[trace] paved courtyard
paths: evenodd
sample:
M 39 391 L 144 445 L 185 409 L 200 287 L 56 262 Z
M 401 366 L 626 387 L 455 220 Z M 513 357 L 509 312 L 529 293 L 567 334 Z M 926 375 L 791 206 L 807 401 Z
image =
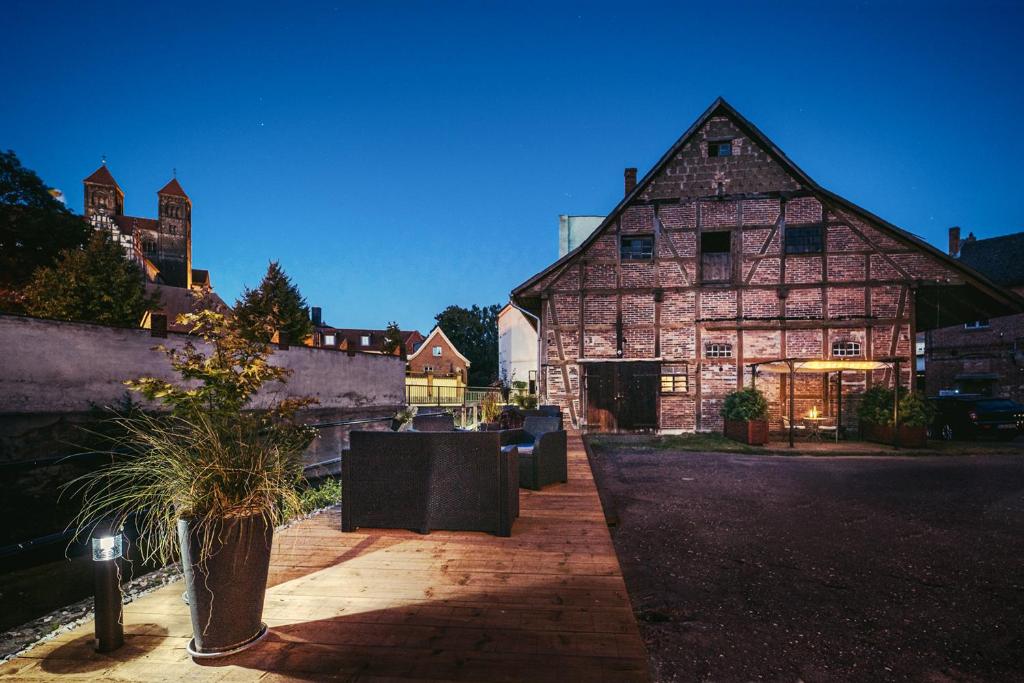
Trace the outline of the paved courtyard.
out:
M 595 472 L 610 513 L 619 517 L 613 538 L 658 680 L 884 680 L 961 681 L 1024 680 L 1024 456 L 831 458 L 681 453 L 607 441 L 593 449 Z

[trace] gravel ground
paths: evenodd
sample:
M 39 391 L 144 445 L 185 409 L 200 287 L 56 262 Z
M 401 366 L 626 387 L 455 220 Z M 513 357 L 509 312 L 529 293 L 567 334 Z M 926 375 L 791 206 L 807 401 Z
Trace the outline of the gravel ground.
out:
M 613 537 L 657 679 L 664 681 L 714 680 L 861 681 L 1024 681 L 1024 456 L 831 458 L 731 455 L 673 452 L 623 444 L 608 444 L 591 449 L 602 496 L 619 516 Z

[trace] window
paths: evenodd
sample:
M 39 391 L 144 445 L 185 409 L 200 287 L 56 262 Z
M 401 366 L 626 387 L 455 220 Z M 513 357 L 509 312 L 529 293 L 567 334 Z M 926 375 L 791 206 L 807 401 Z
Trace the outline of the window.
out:
M 710 358 L 732 358 L 732 344 L 728 343 L 710 343 L 705 345 L 705 357 Z
M 964 328 L 970 330 L 986 329 L 990 327 L 989 319 L 983 319 L 970 322 L 964 324 Z
M 786 227 L 785 232 L 785 250 L 787 254 L 816 253 L 821 253 L 823 250 L 823 233 L 822 226 L 811 226 L 807 227 Z
M 720 141 L 713 141 L 708 143 L 708 157 L 725 157 L 732 156 L 733 152 L 732 147 L 732 140 L 722 140 Z
M 621 238 L 620 251 L 621 260 L 626 261 L 638 261 L 651 260 L 653 256 L 653 236 L 634 236 L 628 237 L 624 236 Z
M 371 336 L 369 335 L 362 335 L 360 339 L 360 345 L 363 346 L 369 346 L 371 343 Z
M 727 282 L 732 279 L 731 250 L 731 231 L 708 231 L 700 234 L 701 260 L 701 277 L 703 282 Z
M 323 338 L 323 346 L 335 346 L 336 342 L 336 338 L 334 334 L 325 334 Z
M 844 357 L 855 357 L 861 355 L 861 346 L 859 342 L 851 341 L 834 341 L 832 344 L 832 356 L 841 358 Z
M 688 390 L 688 377 L 684 370 L 679 373 L 661 374 L 661 393 L 686 393 Z
M 440 346 L 434 346 L 432 349 L 432 355 L 435 357 L 441 357 L 442 355 L 442 347 Z
M 434 370 L 433 366 L 427 365 L 423 366 L 423 371 L 426 373 L 430 373 Z

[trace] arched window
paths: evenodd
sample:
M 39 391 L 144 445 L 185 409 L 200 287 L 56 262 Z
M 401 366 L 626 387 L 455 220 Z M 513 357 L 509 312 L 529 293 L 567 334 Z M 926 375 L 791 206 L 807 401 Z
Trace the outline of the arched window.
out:
M 853 341 L 834 341 L 832 344 L 832 356 L 841 358 L 844 357 L 854 357 L 861 356 L 861 346 L 859 342 Z

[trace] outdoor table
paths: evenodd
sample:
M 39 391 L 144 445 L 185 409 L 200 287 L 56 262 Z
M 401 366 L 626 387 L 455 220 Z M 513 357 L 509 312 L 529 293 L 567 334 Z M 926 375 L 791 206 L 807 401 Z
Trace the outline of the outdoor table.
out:
M 821 423 L 830 418 L 827 418 L 822 416 L 814 417 L 807 416 L 803 418 L 808 428 L 808 440 L 812 440 L 821 441 L 821 436 L 820 427 Z

